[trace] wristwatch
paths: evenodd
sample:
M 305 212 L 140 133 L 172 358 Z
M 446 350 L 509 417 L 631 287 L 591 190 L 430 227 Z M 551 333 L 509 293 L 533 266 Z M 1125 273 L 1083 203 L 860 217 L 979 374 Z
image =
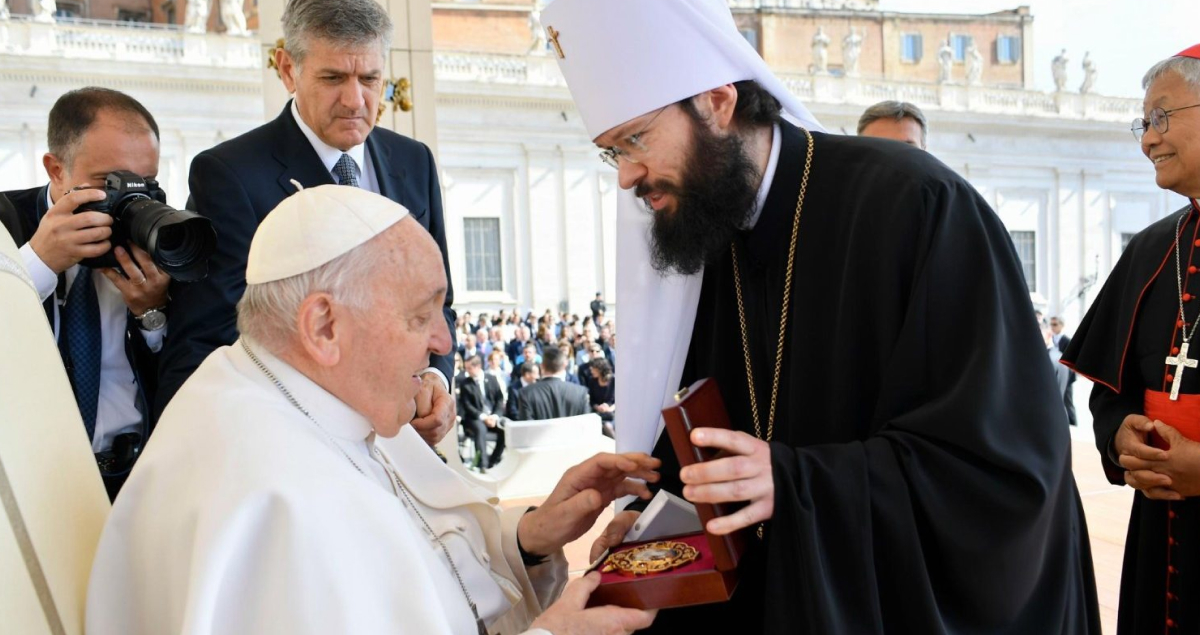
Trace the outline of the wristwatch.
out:
M 152 308 L 137 316 L 133 319 L 138 320 L 140 329 L 150 332 L 157 331 L 165 327 L 167 323 L 167 316 L 165 312 L 166 307 Z

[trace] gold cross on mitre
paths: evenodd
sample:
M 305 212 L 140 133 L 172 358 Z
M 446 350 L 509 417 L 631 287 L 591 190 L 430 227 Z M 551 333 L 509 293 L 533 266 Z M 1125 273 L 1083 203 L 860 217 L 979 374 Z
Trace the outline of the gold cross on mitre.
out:
M 565 59 L 565 56 L 558 40 L 560 33 L 551 26 L 546 28 L 548 39 L 553 46 L 559 59 Z

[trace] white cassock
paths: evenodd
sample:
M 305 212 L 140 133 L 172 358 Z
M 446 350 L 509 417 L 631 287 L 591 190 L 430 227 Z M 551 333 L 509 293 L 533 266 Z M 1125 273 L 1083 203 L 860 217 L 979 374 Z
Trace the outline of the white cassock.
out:
M 405 425 L 388 455 L 372 458 L 373 431 L 367 420 L 284 362 L 252 343 L 253 350 L 329 435 L 295 408 L 237 344 L 213 352 L 174 398 L 115 505 L 103 533 L 92 572 L 87 607 L 87 630 L 90 635 L 378 634 L 475 634 L 477 630 L 473 615 L 441 549 L 394 490 L 383 462 L 391 465 L 445 545 L 491 633 L 519 634 L 559 595 L 566 581 L 566 560 L 560 551 L 543 564 L 525 569 L 516 542 L 516 525 L 525 508 L 501 511 L 441 462 L 412 429 Z

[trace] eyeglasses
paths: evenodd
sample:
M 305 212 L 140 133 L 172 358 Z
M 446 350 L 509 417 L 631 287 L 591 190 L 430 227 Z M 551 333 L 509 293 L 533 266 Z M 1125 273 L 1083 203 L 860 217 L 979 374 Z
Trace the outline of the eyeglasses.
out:
M 1165 134 L 1169 129 L 1169 115 L 1172 113 L 1192 108 L 1200 107 L 1200 103 L 1194 105 L 1167 110 L 1160 107 L 1151 110 L 1149 119 L 1141 118 L 1135 118 L 1132 123 L 1131 130 L 1136 140 L 1140 143 L 1144 134 L 1151 126 L 1160 134 Z
M 607 148 L 600 152 L 599 156 L 602 161 L 614 169 L 619 169 L 619 160 L 623 160 L 636 165 L 646 158 L 649 151 L 641 140 L 650 127 L 668 106 L 659 109 L 641 130 L 625 139 L 625 143 L 630 146 L 629 150 L 614 146 Z

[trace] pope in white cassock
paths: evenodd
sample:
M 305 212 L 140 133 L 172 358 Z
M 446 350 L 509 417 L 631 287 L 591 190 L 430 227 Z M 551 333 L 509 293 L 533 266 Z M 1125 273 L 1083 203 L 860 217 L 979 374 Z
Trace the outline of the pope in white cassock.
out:
M 627 633 L 650 624 L 654 613 L 611 607 L 583 609 L 598 574 L 568 584 L 562 547 L 592 526 L 600 510 L 621 495 L 649 496 L 641 479 L 656 480 L 657 461 L 644 454 L 599 455 L 568 471 L 542 507 L 501 511 L 444 465 L 408 425 L 429 354 L 448 351 L 450 339 L 441 311 L 446 282 L 438 246 L 400 204 L 358 188 L 328 185 L 301 191 L 282 202 L 259 227 L 249 252 L 246 293 L 238 306 L 239 342 L 213 351 L 165 410 L 153 440 L 115 504 L 99 545 L 89 588 L 86 629 L 93 635 L 287 633 L 310 634 Z M 376 445 L 376 437 L 397 437 L 391 456 Z

